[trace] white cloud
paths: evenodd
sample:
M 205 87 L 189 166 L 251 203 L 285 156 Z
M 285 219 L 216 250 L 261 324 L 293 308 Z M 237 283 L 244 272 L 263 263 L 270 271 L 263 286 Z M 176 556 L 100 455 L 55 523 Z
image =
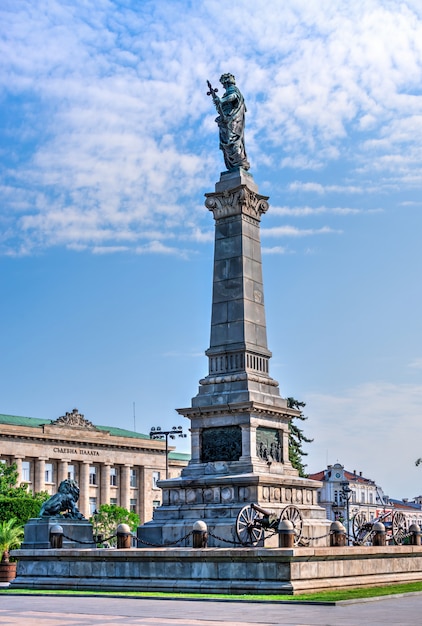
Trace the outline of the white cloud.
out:
M 324 234 L 340 234 L 343 232 L 340 230 L 336 230 L 325 226 L 321 228 L 313 229 L 302 229 L 292 226 L 284 225 L 286 226 L 281 226 L 269 228 L 262 228 L 262 236 L 273 237 L 305 237 Z
M 191 211 L 198 195 L 221 167 L 213 108 L 205 93 L 205 78 L 215 81 L 221 72 L 228 69 L 237 75 L 248 102 L 247 139 L 252 162 L 268 168 L 275 175 L 279 167 L 319 170 L 347 155 L 357 177 L 371 172 L 394 173 L 396 185 L 420 186 L 421 139 L 422 17 L 416 4 L 376 1 L 345 6 L 324 1 L 315 5 L 297 0 L 276 7 L 261 0 L 226 5 L 210 0 L 194 4 L 164 2 L 118 5 L 102 0 L 96 3 L 50 1 L 45 8 L 26 0 L 0 7 L 4 36 L 0 49 L 3 61 L 0 71 L 0 95 L 3 109 L 16 112 L 5 133 L 9 144 L 0 153 L 5 165 L 3 212 L 9 221 L 1 247 L 25 250 L 55 245 L 118 246 L 122 240 L 133 245 L 159 219 L 161 228 L 183 240 L 183 224 L 190 217 L 192 232 L 200 233 L 202 214 Z M 290 184 L 289 192 L 363 194 L 379 187 L 365 182 L 332 185 L 314 182 Z
M 285 206 L 283 207 L 271 206 L 271 214 L 281 216 L 304 217 L 330 214 L 343 216 L 352 215 L 358 215 L 364 213 L 363 209 L 343 207 L 328 207 L 324 206 L 316 207 L 311 207 L 307 206 L 301 207 L 289 207 Z M 366 212 L 381 212 L 381 209 L 372 209 Z
M 282 246 L 267 247 L 263 246 L 265 247 L 262 247 L 262 252 L 263 254 L 276 255 L 281 255 L 290 254 L 293 252 L 287 248 Z

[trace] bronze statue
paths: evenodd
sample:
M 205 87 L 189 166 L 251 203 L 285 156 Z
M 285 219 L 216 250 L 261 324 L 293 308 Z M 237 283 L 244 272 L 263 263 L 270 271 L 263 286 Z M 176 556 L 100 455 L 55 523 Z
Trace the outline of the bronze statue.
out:
M 244 144 L 244 136 L 245 116 L 246 108 L 243 97 L 236 85 L 234 76 L 229 73 L 221 75 L 220 80 L 225 90 L 224 94 L 220 99 L 215 93 L 219 90 L 213 88 L 208 80 L 207 82 L 209 89 L 206 95 L 211 95 L 219 115 L 215 120 L 219 126 L 220 144 L 220 148 L 223 152 L 225 164 L 229 172 L 241 168 L 247 171 L 250 167 L 247 157 Z
M 79 488 L 75 480 L 67 479 L 61 482 L 57 493 L 44 502 L 40 511 L 39 517 L 52 517 L 59 516 L 64 513 L 63 517 L 71 519 L 77 519 L 81 520 L 85 519 L 81 512 L 77 508 L 76 503 L 79 497 Z

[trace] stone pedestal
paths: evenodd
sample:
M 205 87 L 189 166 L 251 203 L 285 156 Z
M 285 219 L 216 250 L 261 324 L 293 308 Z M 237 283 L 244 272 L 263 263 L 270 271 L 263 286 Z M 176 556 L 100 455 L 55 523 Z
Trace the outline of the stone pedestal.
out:
M 24 528 L 24 541 L 21 547 L 23 549 L 37 550 L 51 548 L 50 539 L 50 532 L 52 527 L 58 524 L 63 527 L 63 548 L 96 548 L 96 544 L 93 539 L 93 528 L 91 523 L 86 520 L 73 520 L 57 516 L 58 517 L 38 518 L 31 518 Z
M 200 381 L 199 389 L 189 408 L 177 410 L 191 421 L 192 456 L 180 479 L 160 481 L 159 485 L 163 490 L 163 505 L 156 510 L 152 521 L 139 528 L 138 535 L 144 542 L 169 543 L 187 534 L 197 520 L 204 519 L 210 529 L 209 546 L 218 546 L 237 541 L 235 526 L 237 515 L 242 507 L 253 502 L 278 514 L 288 505 L 297 505 L 305 519 L 305 535 L 323 536 L 329 525 L 324 510 L 316 503 L 317 482 L 300 478 L 289 460 L 289 421 L 300 413 L 288 406 L 287 400 L 281 397 L 278 383 L 269 374 L 270 352 L 267 345 L 260 235 L 260 218 L 268 209 L 268 198 L 259 194 L 257 186 L 249 173 L 241 170 L 222 173 L 214 192 L 206 194 L 206 206 L 213 214 L 215 221 L 215 242 L 210 346 L 206 352 L 208 359 L 208 375 Z

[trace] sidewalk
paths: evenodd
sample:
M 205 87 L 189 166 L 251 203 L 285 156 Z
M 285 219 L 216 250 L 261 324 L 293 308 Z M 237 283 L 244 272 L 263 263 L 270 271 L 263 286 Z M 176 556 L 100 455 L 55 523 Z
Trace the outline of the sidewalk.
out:
M 61 596 L 0 596 L 0 625 L 5 626 L 96 626 L 188 626 L 219 626 L 224 623 L 233 626 L 355 626 L 365 623 L 377 626 L 392 624 L 403 626 L 414 626 L 421 623 L 422 607 L 422 593 L 399 597 L 392 597 L 359 603 L 324 606 L 221 601 L 143 599 Z

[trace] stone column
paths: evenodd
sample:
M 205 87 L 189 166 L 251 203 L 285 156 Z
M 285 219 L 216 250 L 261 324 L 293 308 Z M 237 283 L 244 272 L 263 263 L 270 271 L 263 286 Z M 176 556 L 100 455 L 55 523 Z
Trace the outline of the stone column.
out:
M 249 424 L 241 424 L 242 444 L 242 454 L 239 460 L 245 461 L 249 461 L 252 457 L 256 459 L 256 427 Z
M 77 504 L 78 508 L 85 517 L 89 518 L 90 514 L 89 509 L 89 461 L 81 461 L 79 467 L 79 487 L 80 491 L 79 500 Z
M 16 456 L 12 458 L 12 463 L 16 464 L 18 474 L 17 485 L 20 485 L 23 479 L 22 472 L 22 458 L 20 457 L 16 457 Z
M 145 510 L 146 496 L 145 471 L 144 466 L 139 466 L 139 487 L 138 491 L 139 495 L 138 508 L 138 514 L 140 517 L 140 523 L 143 524 L 146 520 L 146 514 Z
M 47 459 L 47 457 L 39 457 L 35 462 L 34 490 L 36 492 L 45 491 L 45 462 Z
M 121 466 L 120 479 L 120 506 L 128 510 L 130 509 L 130 468 L 131 466 L 126 464 L 126 465 Z
M 200 429 L 191 429 L 191 458 L 190 463 L 200 463 L 201 461 L 200 433 Z
M 59 487 L 60 483 L 68 478 L 68 461 L 66 460 L 64 461 L 58 461 L 57 466 L 57 488 Z
M 105 464 L 101 465 L 100 470 L 101 474 L 100 481 L 100 496 L 98 504 L 98 508 L 102 504 L 110 504 L 110 463 Z

